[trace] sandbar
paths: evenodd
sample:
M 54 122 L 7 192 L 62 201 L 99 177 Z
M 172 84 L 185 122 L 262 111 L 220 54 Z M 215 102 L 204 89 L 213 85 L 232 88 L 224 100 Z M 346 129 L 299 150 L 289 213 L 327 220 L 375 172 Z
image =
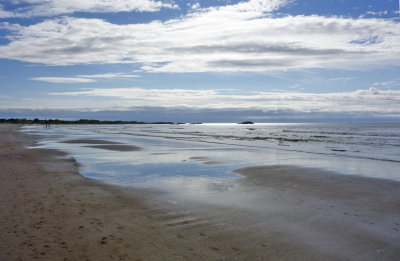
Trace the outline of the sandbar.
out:
M 72 140 L 69 140 L 61 141 L 61 143 L 74 144 L 80 144 L 84 145 L 87 144 L 91 144 L 88 146 L 84 146 L 87 147 L 101 149 L 115 151 L 137 151 L 142 150 L 142 148 L 137 146 L 123 144 L 123 143 L 106 140 L 92 139 L 76 139 Z
M 73 140 L 68 140 L 62 141 L 62 143 L 75 144 L 87 144 L 102 145 L 119 144 L 123 144 L 119 142 L 115 142 L 107 140 L 91 139 L 75 139 Z
M 210 157 L 198 156 L 193 156 L 188 159 L 200 162 L 203 164 L 208 165 L 222 165 L 227 164 L 224 162 L 215 160 L 208 158 Z
M 117 144 L 119 145 L 101 145 L 85 146 L 88 147 L 100 149 L 116 151 L 137 151 L 142 150 L 142 148 L 137 146 L 130 145 L 126 145 L 120 144 L 122 145 Z

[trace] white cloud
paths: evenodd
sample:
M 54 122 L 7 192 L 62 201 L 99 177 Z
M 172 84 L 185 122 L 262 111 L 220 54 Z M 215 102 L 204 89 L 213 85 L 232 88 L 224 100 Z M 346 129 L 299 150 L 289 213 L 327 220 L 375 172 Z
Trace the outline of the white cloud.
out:
M 129 100 L 136 100 L 149 101 L 153 103 L 153 106 L 157 104 L 165 102 L 165 104 L 176 104 L 181 102 L 186 103 L 201 101 L 207 97 L 211 98 L 217 95 L 216 91 L 210 90 L 197 90 L 175 89 L 153 89 L 131 88 L 122 88 L 102 89 L 95 88 L 91 89 L 86 89 L 82 91 L 73 92 L 57 93 L 50 93 L 53 95 L 81 96 L 99 96 L 104 97 L 119 98 Z
M 63 14 L 71 14 L 77 12 L 104 13 L 105 12 L 127 12 L 131 11 L 148 12 L 154 12 L 158 11 L 162 8 L 179 8 L 173 1 L 137 0 L 59 0 L 14 0 L 11 4 L 23 4 L 27 6 L 18 8 L 17 8 L 12 12 L 4 10 L 4 5 L 0 7 L 0 18 L 21 17 L 52 16 Z
M 4 5 L 0 4 L 0 18 L 6 18 L 13 17 L 15 14 L 14 13 L 10 11 L 4 10 Z
M 141 76 L 137 75 L 118 73 L 107 73 L 105 74 L 81 75 L 77 75 L 76 77 L 40 77 L 30 78 L 30 81 L 31 80 L 54 83 L 88 83 L 95 82 L 97 81 L 93 79 L 118 79 L 137 78 Z
M 31 80 L 40 81 L 54 83 L 86 83 L 95 82 L 95 80 L 91 79 L 80 78 L 74 77 L 36 77 L 34 78 L 29 79 Z
M 189 107 L 193 109 L 240 109 L 271 110 L 290 110 L 300 112 L 351 112 L 366 112 L 400 114 L 400 91 L 396 90 L 387 90 L 385 91 L 373 88 L 351 92 L 329 93 L 309 93 L 291 92 L 287 93 L 277 92 L 253 92 L 249 94 L 237 94 L 228 90 L 196 90 L 174 89 L 153 89 L 131 88 L 118 88 L 110 89 L 91 88 L 73 92 L 51 93 L 51 95 L 58 96 L 100 97 L 106 97 L 108 102 L 117 101 L 120 106 L 133 107 L 131 106 L 156 107 Z
M 381 82 L 377 82 L 373 83 L 372 87 L 378 87 L 389 88 L 389 89 L 391 88 L 400 87 L 400 80 L 398 79 L 399 80 L 387 81 Z
M 385 11 L 375 11 L 377 12 L 373 11 L 367 11 L 366 13 L 367 15 L 382 16 L 387 15 L 389 13 L 386 9 Z
M 192 4 L 188 3 L 187 5 L 193 10 L 199 9 L 201 7 L 200 4 L 201 3 L 196 2 L 198 3 L 194 3 Z
M 85 75 L 77 75 L 77 77 L 88 78 L 99 78 L 110 79 L 127 78 L 138 78 L 142 76 L 130 74 L 116 73 L 105 73 L 107 74 L 103 74 Z
M 145 24 L 116 25 L 102 20 L 64 17 L 29 26 L 11 25 L 3 22 L 2 27 L 11 30 L 13 34 L 9 36 L 10 43 L 0 47 L 0 57 L 30 62 L 57 65 L 101 63 L 136 63 L 142 66 L 142 70 L 153 72 L 207 72 L 264 71 L 309 68 L 329 68 L 352 69 L 386 65 L 400 65 L 400 24 L 390 20 L 374 19 L 356 19 L 336 17 L 310 16 L 294 16 L 276 17 L 269 13 L 286 4 L 287 0 L 253 0 L 234 5 L 219 7 L 201 8 L 181 18 L 164 22 L 156 21 Z
M 341 81 L 346 82 L 354 79 L 351 77 L 336 77 L 338 78 L 333 78 L 326 80 L 329 81 Z

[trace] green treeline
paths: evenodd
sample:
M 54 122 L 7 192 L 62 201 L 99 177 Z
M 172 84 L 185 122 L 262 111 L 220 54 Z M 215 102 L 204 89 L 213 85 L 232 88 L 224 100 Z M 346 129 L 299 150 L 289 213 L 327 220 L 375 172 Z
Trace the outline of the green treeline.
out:
M 73 120 L 65 120 L 53 119 L 41 120 L 37 118 L 33 119 L 34 120 L 28 119 L 19 119 L 12 118 L 8 119 L 0 119 L 0 124 L 2 123 L 17 124 L 176 124 L 172 122 L 153 122 L 151 123 L 135 121 L 111 121 L 91 120 L 87 119 Z

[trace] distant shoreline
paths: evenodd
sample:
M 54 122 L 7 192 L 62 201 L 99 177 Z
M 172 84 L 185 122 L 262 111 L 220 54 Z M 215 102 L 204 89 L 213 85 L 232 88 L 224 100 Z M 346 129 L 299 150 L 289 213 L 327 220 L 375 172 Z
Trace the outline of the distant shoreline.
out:
M 55 124 L 166 124 L 175 125 L 186 124 L 186 123 L 164 122 L 153 122 L 133 121 L 119 121 L 99 120 L 87 119 L 73 120 L 69 120 L 49 119 L 41 120 L 37 118 L 33 120 L 29 119 L 21 118 L 23 119 L 12 118 L 8 118 L 10 119 L 0 119 L 0 124 L 36 124 L 41 125 L 50 124 L 54 125 Z M 191 123 L 194 124 L 203 124 L 201 123 Z
M 174 125 L 191 124 L 195 124 L 199 125 L 204 123 L 200 122 L 190 123 L 182 122 L 160 121 L 153 122 L 135 121 L 123 121 L 119 120 L 115 121 L 105 120 L 85 119 L 73 120 L 69 120 L 49 119 L 41 120 L 37 118 L 33 119 L 19 118 L 10 118 L 6 119 L 4 118 L 0 118 L 0 124 L 30 124 L 47 125 L 52 124 L 50 125 L 61 124 L 157 124 Z M 254 124 L 252 121 L 244 121 L 235 124 L 247 125 Z

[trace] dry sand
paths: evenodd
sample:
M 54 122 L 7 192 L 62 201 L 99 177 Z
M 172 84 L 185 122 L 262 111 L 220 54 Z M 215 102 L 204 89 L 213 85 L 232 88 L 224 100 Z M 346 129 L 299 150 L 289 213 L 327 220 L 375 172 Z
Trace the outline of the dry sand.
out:
M 73 159 L 62 159 L 56 156 L 66 156 L 60 151 L 25 148 L 34 144 L 34 138 L 18 132 L 18 126 L 0 124 L 0 260 L 309 260 L 400 260 L 400 186 L 398 182 L 339 175 L 314 169 L 302 169 L 286 166 L 248 168 L 237 171 L 247 177 L 238 181 L 241 194 L 250 194 L 254 208 L 210 205 L 199 203 L 176 207 L 166 206 L 151 200 L 155 194 L 127 188 L 114 187 L 82 177 L 79 173 L 79 167 Z

